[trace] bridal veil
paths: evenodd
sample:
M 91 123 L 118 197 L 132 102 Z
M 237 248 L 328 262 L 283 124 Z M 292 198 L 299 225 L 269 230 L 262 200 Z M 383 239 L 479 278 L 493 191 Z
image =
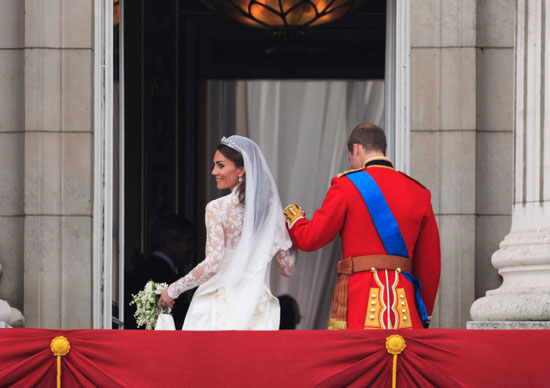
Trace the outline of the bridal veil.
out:
M 279 319 L 278 303 L 269 290 L 270 261 L 279 250 L 288 250 L 293 246 L 285 226 L 282 208 L 277 188 L 269 168 L 259 147 L 251 140 L 245 137 L 235 135 L 228 138 L 222 138 L 221 143 L 233 148 L 242 154 L 245 171 L 245 198 L 243 220 L 240 241 L 234 250 L 226 248 L 219 272 L 198 289 L 189 310 L 196 310 L 197 314 L 191 313 L 192 317 L 187 317 L 183 329 L 200 330 L 208 329 L 241 330 L 256 329 L 277 330 Z M 204 326 L 204 315 L 208 315 L 211 324 Z

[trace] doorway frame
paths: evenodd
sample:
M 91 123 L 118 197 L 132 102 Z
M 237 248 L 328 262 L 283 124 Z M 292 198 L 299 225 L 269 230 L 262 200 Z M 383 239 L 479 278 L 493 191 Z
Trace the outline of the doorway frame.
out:
M 94 161 L 92 249 L 92 324 L 94 329 L 111 329 L 114 324 L 123 329 L 124 304 L 124 206 L 122 206 L 124 197 L 124 62 L 123 46 L 119 47 L 120 52 L 119 81 L 120 88 L 119 99 L 119 126 L 120 130 L 118 155 L 119 177 L 118 175 L 119 199 L 118 214 L 114 215 L 114 191 L 115 183 L 113 138 L 114 140 L 113 123 L 113 76 L 114 72 L 113 51 L 113 0 L 94 0 Z M 118 307 L 119 319 L 113 319 L 112 311 L 113 249 L 118 250 L 118 300 L 122 301 Z M 120 0 L 119 40 L 123 43 L 124 33 L 123 0 Z M 113 248 L 113 232 L 114 216 L 118 217 L 119 224 L 117 246 Z
M 113 130 L 113 0 L 94 0 L 94 156 L 92 273 L 92 307 L 93 329 L 111 329 L 113 324 L 112 304 L 113 256 L 114 163 Z M 410 167 L 410 1 L 387 0 L 385 84 L 385 128 L 388 139 L 388 155 L 393 159 L 398 170 L 409 173 Z M 120 71 L 120 113 L 119 176 L 119 211 L 117 215 L 119 224 L 118 252 L 119 262 L 118 272 L 119 276 L 119 317 L 124 317 L 124 137 L 124 74 L 122 65 Z M 121 0 L 120 38 L 123 43 L 123 0 Z M 123 328 L 123 323 L 119 322 L 119 327 Z
M 385 131 L 388 138 L 388 154 L 395 163 L 396 169 L 408 174 L 410 170 L 410 75 L 411 36 L 410 19 L 411 6 L 409 1 L 387 0 L 386 46 L 385 95 Z

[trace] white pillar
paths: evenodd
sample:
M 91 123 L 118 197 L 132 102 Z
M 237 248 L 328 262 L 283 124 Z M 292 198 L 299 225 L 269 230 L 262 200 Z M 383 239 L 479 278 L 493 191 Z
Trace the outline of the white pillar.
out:
M 385 121 L 384 125 L 388 142 L 388 155 L 395 163 L 397 169 L 406 173 L 410 172 L 410 64 L 411 49 L 410 34 L 411 4 L 407 1 L 387 0 L 386 39 L 385 99 Z
M 518 0 L 516 4 L 515 67 L 515 170 L 514 200 L 511 231 L 500 244 L 500 249 L 492 255 L 492 264 L 503 278 L 503 283 L 498 289 L 487 292 L 486 296 L 474 302 L 470 310 L 473 321 L 468 324 L 469 328 L 518 328 L 550 327 L 550 46 L 545 46 L 550 33 L 550 26 L 546 25 L 548 7 L 546 0 Z M 538 321 L 529 323 L 525 321 Z

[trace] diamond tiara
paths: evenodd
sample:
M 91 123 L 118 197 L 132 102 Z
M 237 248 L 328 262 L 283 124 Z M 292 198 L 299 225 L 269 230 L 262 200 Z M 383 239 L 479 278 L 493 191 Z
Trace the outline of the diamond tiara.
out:
M 229 139 L 224 136 L 221 140 L 221 143 L 226 145 L 238 151 L 242 154 L 243 154 L 243 151 L 240 146 L 236 144 L 236 143 Z

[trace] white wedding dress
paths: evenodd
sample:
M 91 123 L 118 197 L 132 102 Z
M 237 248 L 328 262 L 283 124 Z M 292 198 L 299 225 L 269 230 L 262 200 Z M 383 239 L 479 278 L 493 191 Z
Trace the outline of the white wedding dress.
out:
M 258 174 L 258 169 L 251 165 L 248 154 L 257 150 L 251 149 L 244 156 L 247 179 L 246 194 L 246 205 L 240 204 L 236 186 L 230 194 L 210 202 L 206 208 L 205 220 L 207 229 L 206 258 L 189 273 L 169 286 L 168 295 L 173 298 L 190 289 L 200 286 L 194 294 L 182 330 L 277 330 L 279 326 L 280 312 L 278 300 L 272 295 L 269 286 L 269 271 L 272 258 L 276 258 L 281 273 L 286 276 L 293 274 L 296 257 L 286 230 L 279 199 L 271 175 L 267 169 L 268 182 L 258 182 L 254 178 L 254 173 Z M 273 186 L 266 191 L 269 182 Z M 240 137 L 233 135 L 230 139 Z M 257 183 L 263 184 L 259 189 Z M 265 163 L 261 154 L 261 162 Z

